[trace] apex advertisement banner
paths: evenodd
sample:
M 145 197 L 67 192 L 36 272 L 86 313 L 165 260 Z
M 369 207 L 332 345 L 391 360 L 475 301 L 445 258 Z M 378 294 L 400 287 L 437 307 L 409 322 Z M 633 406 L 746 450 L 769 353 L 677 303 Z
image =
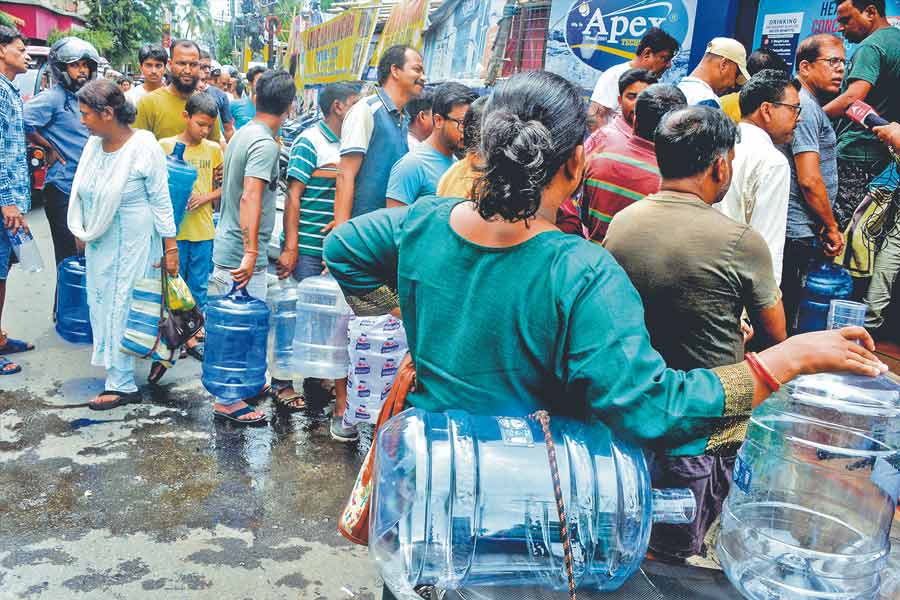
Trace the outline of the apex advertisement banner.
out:
M 641 38 L 651 27 L 660 27 L 679 41 L 681 48 L 664 80 L 671 81 L 686 76 L 698 0 L 553 0 L 551 5 L 550 26 L 547 44 L 546 69 L 559 74 L 589 90 L 593 89 L 599 75 L 608 68 L 633 59 Z

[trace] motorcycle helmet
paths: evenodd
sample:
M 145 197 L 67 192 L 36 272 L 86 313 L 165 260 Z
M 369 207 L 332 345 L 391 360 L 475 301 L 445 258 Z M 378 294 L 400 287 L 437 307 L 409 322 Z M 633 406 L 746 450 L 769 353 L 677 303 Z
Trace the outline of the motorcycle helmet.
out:
M 65 37 L 54 43 L 49 52 L 48 61 L 52 74 L 55 80 L 71 91 L 75 91 L 77 89 L 66 71 L 66 65 L 82 60 L 88 61 L 91 72 L 89 80 L 96 78 L 100 61 L 100 56 L 92 44 L 77 37 Z

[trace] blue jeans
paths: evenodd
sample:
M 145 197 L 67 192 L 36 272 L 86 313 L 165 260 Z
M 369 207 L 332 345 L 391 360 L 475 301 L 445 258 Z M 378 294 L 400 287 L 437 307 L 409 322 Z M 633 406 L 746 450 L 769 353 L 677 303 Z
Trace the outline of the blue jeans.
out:
M 322 256 L 314 256 L 303 254 L 299 254 L 298 261 L 292 274 L 293 279 L 298 282 L 302 281 L 306 278 L 320 275 L 324 269 Z
M 194 241 L 178 240 L 179 257 L 181 274 L 188 286 L 197 304 L 201 310 L 205 309 L 207 302 L 209 278 L 213 268 L 212 258 L 213 240 Z
M 12 244 L 9 239 L 7 234 L 7 230 L 3 228 L 2 222 L 0 222 L 0 281 L 6 280 L 8 275 L 13 253 Z

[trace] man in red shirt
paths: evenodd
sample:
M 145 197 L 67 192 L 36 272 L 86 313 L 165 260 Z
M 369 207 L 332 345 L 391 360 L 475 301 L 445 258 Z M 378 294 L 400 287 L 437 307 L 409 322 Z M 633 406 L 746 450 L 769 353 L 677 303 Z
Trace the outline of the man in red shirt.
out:
M 635 107 L 637 98 L 644 89 L 658 82 L 657 77 L 650 70 L 637 68 L 625 71 L 619 79 L 618 84 L 619 92 L 618 101 L 621 111 L 606 125 L 593 132 L 585 142 L 585 156 L 589 158 L 592 154 L 602 151 L 607 143 L 624 143 L 634 135 L 633 131 Z
M 564 232 L 581 235 L 597 243 L 602 243 L 610 223 L 615 214 L 640 199 L 659 190 L 660 178 L 653 140 L 656 129 L 664 114 L 687 105 L 684 94 L 673 85 L 654 84 L 647 88 L 638 96 L 635 107 L 634 135 L 623 142 L 619 141 L 607 145 L 601 153 L 595 154 L 588 159 L 585 172 L 585 182 L 582 197 L 566 200 L 561 206 L 557 218 L 557 225 Z

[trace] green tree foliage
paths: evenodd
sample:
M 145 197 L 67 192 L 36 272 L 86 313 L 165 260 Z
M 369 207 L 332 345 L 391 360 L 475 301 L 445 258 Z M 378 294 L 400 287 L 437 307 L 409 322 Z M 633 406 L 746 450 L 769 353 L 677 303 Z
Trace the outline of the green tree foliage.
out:
M 176 12 L 175 26 L 181 37 L 197 40 L 208 40 L 214 28 L 212 18 L 207 0 L 188 0 L 187 4 L 180 5 Z
M 102 56 L 110 51 L 113 47 L 114 41 L 111 33 L 103 30 L 79 30 L 73 29 L 62 31 L 54 29 L 48 35 L 47 44 L 52 45 L 61 38 L 71 36 L 80 38 L 92 44 Z
M 89 10 L 87 28 L 96 32 L 107 32 L 113 41 L 105 56 L 113 66 L 133 61 L 135 52 L 140 45 L 151 42 L 160 42 L 162 35 L 162 17 L 165 9 L 171 9 L 173 4 L 172 0 L 86 0 Z

